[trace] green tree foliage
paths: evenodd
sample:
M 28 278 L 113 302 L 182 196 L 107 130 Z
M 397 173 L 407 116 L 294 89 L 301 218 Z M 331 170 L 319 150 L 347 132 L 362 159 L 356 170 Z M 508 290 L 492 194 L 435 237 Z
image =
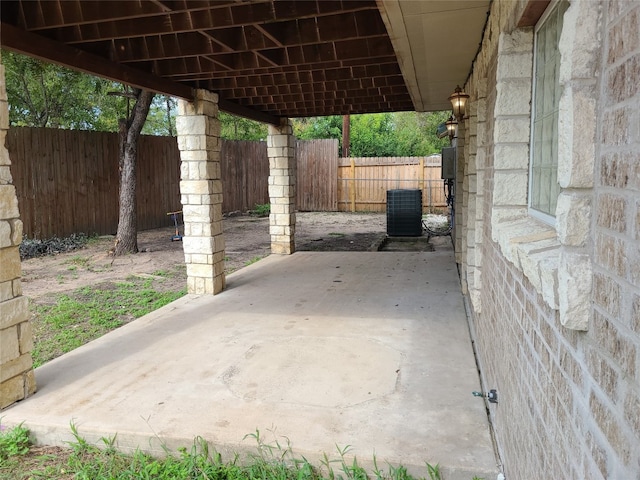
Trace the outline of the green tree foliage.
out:
M 304 140 L 330 138 L 334 138 L 340 140 L 340 147 L 342 144 L 342 117 L 338 116 L 328 116 L 324 117 L 319 117 L 301 118 L 293 120 L 293 128 L 295 137 Z
M 98 127 L 99 119 L 104 113 L 105 107 L 101 101 L 109 87 L 108 82 L 52 64 L 47 64 L 33 58 L 8 52 L 2 52 L 2 61 L 5 66 L 6 84 L 9 101 L 10 125 L 61 128 L 86 129 L 108 129 L 102 124 Z M 112 131 L 117 129 L 117 118 L 111 127 Z M 113 97 L 109 103 L 119 100 Z
M 427 113 L 409 112 L 397 112 L 362 115 L 351 115 L 350 120 L 350 155 L 357 157 L 386 156 L 424 156 L 439 152 L 441 148 L 448 145 L 448 139 L 438 139 L 436 135 L 437 126 L 448 118 L 449 112 L 431 112 Z M 297 138 L 304 139 L 333 138 L 338 139 L 342 151 L 342 116 L 330 116 L 328 117 L 314 117 L 294 120 L 294 132 Z
M 155 95 L 150 108 L 142 133 L 147 135 L 168 136 L 176 136 L 175 118 L 177 113 L 177 99 L 167 95 Z
M 441 139 L 437 138 L 436 133 L 437 127 L 448 119 L 451 112 L 447 111 L 423 113 L 415 112 L 404 112 L 392 114 L 394 118 L 394 135 L 397 140 L 397 146 L 396 155 L 401 156 L 424 156 L 440 152 L 443 147 L 449 146 L 449 142 L 448 138 Z
M 268 126 L 265 124 L 223 112 L 220 112 L 221 130 L 221 138 L 229 140 L 242 140 L 255 141 L 266 140 L 268 132 Z
M 351 116 L 350 143 L 350 150 L 351 156 L 358 157 L 368 157 L 379 156 L 384 157 L 397 155 L 398 144 L 394 135 L 394 126 L 392 114 L 388 113 L 379 113 L 381 114 L 359 115 Z
M 82 73 L 12 52 L 2 51 L 2 62 L 5 66 L 10 118 L 10 125 L 118 132 L 118 121 L 122 118 L 128 118 L 135 102 L 129 89 L 121 84 Z M 166 95 L 155 95 L 142 131 L 142 134 L 176 136 L 175 121 L 177 110 L 177 99 Z M 221 112 L 222 137 L 231 140 L 264 140 L 267 136 L 267 125 Z
M 122 118 L 128 118 L 135 102 L 129 95 L 129 90 L 121 84 L 71 70 L 61 66 L 42 62 L 31 57 L 3 51 L 2 62 L 5 67 L 6 86 L 9 102 L 9 117 L 11 126 L 25 126 L 106 131 L 118 132 L 118 121 Z M 154 100 L 142 133 L 158 135 L 175 135 L 175 113 L 177 101 L 170 97 L 157 95 Z

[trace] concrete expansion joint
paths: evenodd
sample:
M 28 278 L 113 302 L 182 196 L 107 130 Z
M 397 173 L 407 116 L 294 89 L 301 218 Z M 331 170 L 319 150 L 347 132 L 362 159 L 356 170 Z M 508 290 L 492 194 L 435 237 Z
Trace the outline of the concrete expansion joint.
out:
M 482 392 L 497 392 L 494 389 L 487 390 L 486 381 L 477 347 L 477 335 L 474 322 L 475 318 L 470 302 L 469 294 L 465 294 L 463 297 L 464 310 L 474 358 L 478 374 L 481 390 L 480 394 L 484 400 L 487 419 L 492 445 L 497 467 L 499 471 L 503 471 L 503 463 L 497 438 L 494 424 L 491 413 L 491 404 L 497 404 L 497 393 L 495 395 L 495 402 L 491 401 L 488 394 L 483 394 Z M 471 393 L 475 395 L 476 391 Z M 500 478 L 501 472 L 497 478 Z

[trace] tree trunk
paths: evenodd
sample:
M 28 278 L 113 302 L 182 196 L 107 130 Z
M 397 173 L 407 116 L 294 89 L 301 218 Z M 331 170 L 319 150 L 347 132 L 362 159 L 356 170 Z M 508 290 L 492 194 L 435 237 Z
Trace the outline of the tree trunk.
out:
M 127 253 L 138 253 L 137 237 L 136 190 L 136 171 L 137 149 L 139 136 L 146 119 L 154 94 L 146 90 L 138 90 L 136 102 L 130 116 L 127 120 L 121 120 L 119 126 L 119 136 L 120 146 L 119 150 L 120 188 L 119 218 L 114 251 L 114 257 Z

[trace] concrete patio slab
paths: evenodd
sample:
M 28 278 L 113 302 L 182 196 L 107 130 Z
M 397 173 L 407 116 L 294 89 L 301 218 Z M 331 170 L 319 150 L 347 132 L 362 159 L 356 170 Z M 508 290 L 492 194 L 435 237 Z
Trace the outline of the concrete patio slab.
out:
M 202 436 L 223 454 L 253 452 L 257 442 L 244 436 L 258 430 L 269 440 L 288 438 L 295 453 L 316 462 L 325 453 L 336 456 L 336 446 L 352 445 L 350 452 L 364 465 L 375 455 L 379 462 L 405 465 L 412 473 L 427 477 L 425 462 L 441 464 L 446 479 L 494 478 L 498 472 L 483 400 L 471 394 L 480 387 L 452 250 L 445 247 L 432 252 L 300 252 L 290 256 L 270 256 L 229 276 L 227 290 L 216 296 L 187 296 L 35 370 L 39 391 L 32 397 L 2 412 L 3 424 L 25 423 L 41 444 L 61 444 L 72 439 L 69 425 L 73 421 L 82 436 L 93 443 L 117 433 L 117 445 L 124 450 L 142 449 L 156 453 L 192 444 L 194 437 Z

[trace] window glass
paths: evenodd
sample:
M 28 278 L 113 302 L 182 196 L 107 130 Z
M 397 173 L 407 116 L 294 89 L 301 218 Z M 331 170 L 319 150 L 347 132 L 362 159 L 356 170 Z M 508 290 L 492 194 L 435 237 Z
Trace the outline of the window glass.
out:
M 557 170 L 558 116 L 560 93 L 559 77 L 560 55 L 558 47 L 564 13 L 568 7 L 568 1 L 561 1 L 554 4 L 550 13 L 542 19 L 536 29 L 535 41 L 534 92 L 532 131 L 531 184 L 529 200 L 530 208 L 550 216 L 555 216 L 555 210 L 560 189 L 557 180 Z

